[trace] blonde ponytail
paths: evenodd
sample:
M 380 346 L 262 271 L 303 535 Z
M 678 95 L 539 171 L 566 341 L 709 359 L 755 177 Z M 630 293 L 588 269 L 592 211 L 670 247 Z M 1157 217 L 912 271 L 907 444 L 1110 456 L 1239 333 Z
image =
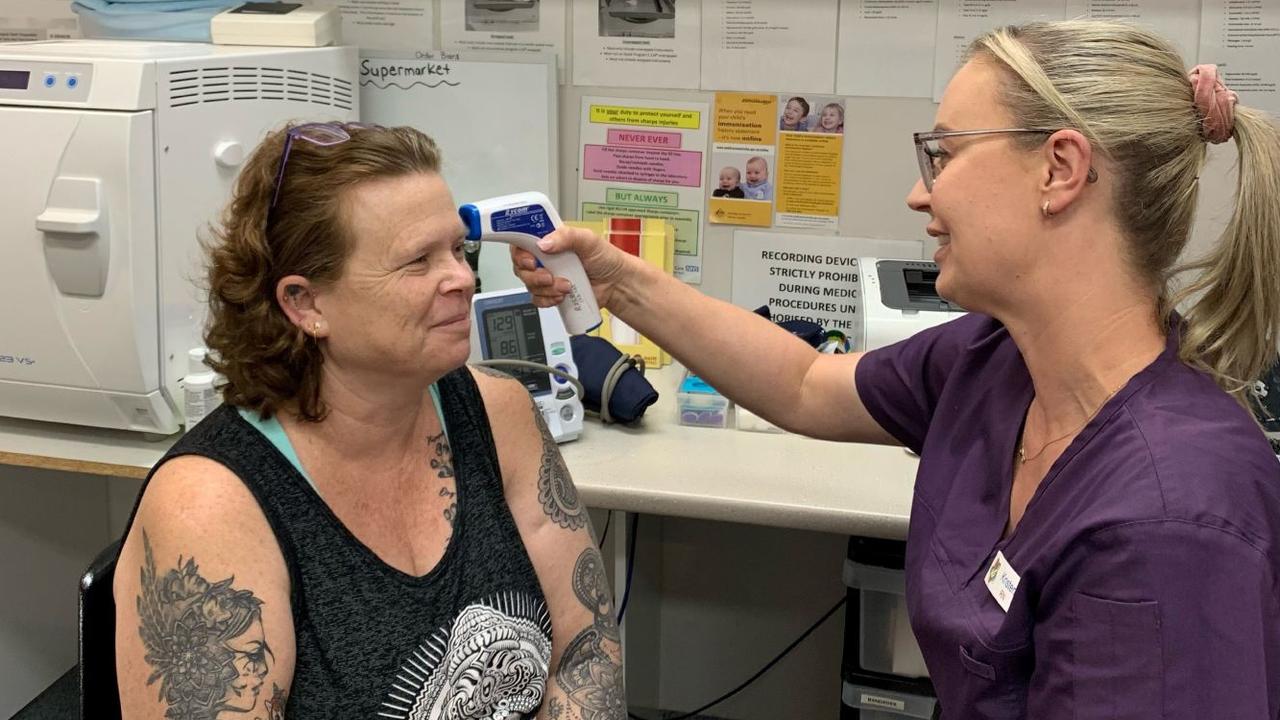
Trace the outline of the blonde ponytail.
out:
M 1266 113 L 1247 108 L 1236 108 L 1234 137 L 1239 157 L 1235 207 L 1219 243 L 1205 259 L 1178 268 L 1175 273 L 1192 272 L 1195 279 L 1177 294 L 1175 304 L 1187 304 L 1181 359 L 1211 374 L 1219 385 L 1245 403 L 1245 391 L 1275 362 L 1277 353 L 1277 330 L 1280 325 L 1280 131 Z

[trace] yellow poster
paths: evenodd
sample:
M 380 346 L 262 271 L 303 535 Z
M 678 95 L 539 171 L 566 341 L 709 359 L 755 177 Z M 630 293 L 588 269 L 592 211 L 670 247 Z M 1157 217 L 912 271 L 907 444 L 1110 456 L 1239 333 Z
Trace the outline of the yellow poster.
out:
M 735 93 L 717 93 L 715 109 L 715 124 L 713 130 L 713 142 L 728 144 L 771 146 L 775 144 L 776 132 L 774 125 L 777 97 L 772 95 Z
M 843 101 L 837 98 L 810 96 L 779 96 L 777 159 L 775 194 L 776 213 L 774 219 L 776 226 L 837 231 L 840 200 L 845 111 Z
M 765 227 L 772 226 L 774 206 L 774 183 L 772 176 L 777 138 L 777 97 L 769 94 L 717 93 L 712 131 L 711 178 L 708 201 L 708 221 L 713 224 L 726 224 Z
M 784 216 L 806 216 L 815 218 L 815 225 L 825 225 L 822 219 L 830 219 L 833 226 L 838 213 L 840 196 L 843 136 L 839 134 L 782 133 L 778 147 L 779 177 L 776 194 L 779 225 L 790 224 Z

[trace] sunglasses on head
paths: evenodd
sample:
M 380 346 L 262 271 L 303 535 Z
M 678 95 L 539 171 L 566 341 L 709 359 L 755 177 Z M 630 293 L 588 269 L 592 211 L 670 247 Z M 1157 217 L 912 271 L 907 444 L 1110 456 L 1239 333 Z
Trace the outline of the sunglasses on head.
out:
M 383 129 L 380 125 L 354 122 L 348 123 L 326 122 L 328 123 L 308 123 L 289 128 L 275 181 L 273 196 L 270 209 L 274 210 L 280 198 L 283 177 L 289 156 L 295 140 L 302 140 L 320 146 L 329 146 L 336 145 L 351 139 L 350 130 L 366 130 Z

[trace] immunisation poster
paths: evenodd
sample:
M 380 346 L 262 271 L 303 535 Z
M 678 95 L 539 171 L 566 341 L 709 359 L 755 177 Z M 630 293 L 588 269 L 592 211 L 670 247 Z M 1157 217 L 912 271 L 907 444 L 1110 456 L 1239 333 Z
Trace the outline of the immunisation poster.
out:
M 775 224 L 782 227 L 804 228 L 835 231 L 838 225 L 843 150 L 845 105 L 843 98 L 809 95 L 783 95 L 778 98 L 777 180 L 766 178 L 766 182 L 774 183 L 772 190 L 775 200 Z
M 776 168 L 777 97 L 770 94 L 716 93 L 712 148 L 710 161 L 711 186 L 708 198 L 708 219 L 710 223 L 764 227 L 771 227 L 773 211 L 772 183 L 769 178 L 769 169 Z
M 454 51 L 462 50 L 511 55 L 527 58 L 548 54 L 556 55 L 560 82 L 564 84 L 565 17 L 565 0 L 449 0 L 440 4 L 442 49 Z
M 593 220 L 617 216 L 665 219 L 675 227 L 674 276 L 692 284 L 701 282 L 703 184 L 708 137 L 709 107 L 704 103 L 583 97 L 580 130 L 581 172 L 578 190 L 580 219 Z

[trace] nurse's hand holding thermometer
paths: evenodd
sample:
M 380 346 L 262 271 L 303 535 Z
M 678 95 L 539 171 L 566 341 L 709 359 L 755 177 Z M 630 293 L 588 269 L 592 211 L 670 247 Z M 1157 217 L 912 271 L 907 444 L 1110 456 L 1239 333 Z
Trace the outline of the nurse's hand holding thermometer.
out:
M 527 192 L 491 198 L 463 205 L 458 211 L 467 229 L 467 241 L 504 242 L 512 247 L 513 259 L 518 252 L 524 266 L 531 270 L 544 268 L 538 275 L 542 284 L 530 287 L 535 304 L 544 307 L 557 305 L 567 330 L 572 336 L 589 332 L 601 323 L 597 297 L 604 288 L 593 288 L 586 265 L 594 258 L 589 254 L 580 262 L 578 253 L 566 252 L 564 237 L 577 237 L 584 242 L 595 236 L 585 231 L 585 237 L 564 226 L 554 207 L 545 195 L 535 192 Z M 605 245 L 604 250 L 614 249 Z

